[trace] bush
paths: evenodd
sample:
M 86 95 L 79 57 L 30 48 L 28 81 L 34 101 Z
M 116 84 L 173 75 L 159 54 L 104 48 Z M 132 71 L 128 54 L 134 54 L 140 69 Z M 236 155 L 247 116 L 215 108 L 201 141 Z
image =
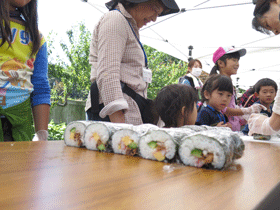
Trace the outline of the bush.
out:
M 66 128 L 66 123 L 55 124 L 53 120 L 52 119 L 48 125 L 48 129 L 49 135 L 48 140 L 62 140 L 64 139 L 63 135 Z
M 154 99 L 157 95 L 158 91 L 162 89 L 165 86 L 178 83 L 178 79 L 186 73 L 187 67 L 187 63 L 171 56 L 162 52 L 160 52 L 153 48 L 146 45 L 144 45 L 145 50 L 149 61 L 149 67 L 152 71 L 153 72 L 152 83 L 150 83 L 148 89 L 147 94 L 149 99 Z

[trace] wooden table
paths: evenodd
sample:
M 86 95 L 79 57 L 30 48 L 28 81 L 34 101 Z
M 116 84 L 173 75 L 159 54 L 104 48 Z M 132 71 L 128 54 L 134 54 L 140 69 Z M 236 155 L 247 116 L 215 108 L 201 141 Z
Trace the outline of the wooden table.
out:
M 229 169 L 224 171 L 210 170 L 177 165 L 171 173 L 162 168 L 169 164 L 140 158 L 114 154 L 109 154 L 92 151 L 86 149 L 65 146 L 64 141 L 50 141 L 48 142 L 10 142 L 0 143 L 0 209 L 134 209 L 241 209 L 252 209 L 263 200 L 266 196 L 280 181 L 280 143 L 273 144 L 250 142 L 245 142 L 246 147 L 244 156 L 240 159 Z

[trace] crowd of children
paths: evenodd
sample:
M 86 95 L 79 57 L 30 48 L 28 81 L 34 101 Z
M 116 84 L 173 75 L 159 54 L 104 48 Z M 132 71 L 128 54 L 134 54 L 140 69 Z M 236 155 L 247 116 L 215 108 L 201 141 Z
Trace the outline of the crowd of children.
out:
M 231 79 L 232 75 L 236 74 L 239 67 L 239 59 L 246 54 L 246 49 L 236 49 L 233 47 L 228 48 L 220 47 L 213 53 L 213 61 L 215 65 L 206 81 L 200 90 L 201 98 L 194 87 L 189 81 L 189 76 L 180 78 L 179 84 L 175 84 L 164 87 L 158 94 L 154 102 L 154 110 L 159 118 L 158 126 L 171 127 L 179 127 L 185 125 L 204 125 L 224 127 L 228 127 L 235 131 L 241 131 L 246 135 L 250 134 L 248 126 L 246 121 L 252 113 L 261 113 L 270 117 L 272 113 L 272 104 L 276 95 L 277 90 L 277 86 L 276 82 L 268 78 L 261 79 L 251 88 L 243 94 L 239 104 L 237 104 L 237 95 Z M 194 60 L 191 64 L 196 64 L 199 68 L 203 68 L 198 60 Z M 196 103 L 198 99 L 203 103 Z M 192 65 L 190 69 L 194 67 Z

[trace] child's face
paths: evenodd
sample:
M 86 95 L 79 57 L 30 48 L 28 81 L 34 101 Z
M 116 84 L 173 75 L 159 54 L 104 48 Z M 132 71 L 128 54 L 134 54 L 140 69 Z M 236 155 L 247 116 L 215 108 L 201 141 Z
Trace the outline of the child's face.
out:
M 231 58 L 226 60 L 226 64 L 222 61 L 219 62 L 220 69 L 220 73 L 223 75 L 225 75 L 229 77 L 232 75 L 238 74 L 237 73 L 237 71 L 239 67 L 239 59 L 237 58 Z
M 258 96 L 262 104 L 270 105 L 273 102 L 276 95 L 276 92 L 274 87 L 272 86 L 262 86 L 260 89 Z
M 31 0 L 8 0 L 9 5 L 13 8 L 11 9 L 14 10 L 16 8 L 23 7 L 28 4 Z
M 220 91 L 217 89 L 210 94 L 207 90 L 204 94 L 206 99 L 208 99 L 208 105 L 209 105 L 215 109 L 215 110 L 220 111 L 222 110 L 229 105 L 230 101 L 231 101 L 232 93 L 231 93 L 227 91 Z
M 196 121 L 197 117 L 197 110 L 196 103 L 194 103 L 193 111 L 188 113 L 186 112 L 184 116 L 185 120 L 184 121 L 184 125 L 194 125 Z

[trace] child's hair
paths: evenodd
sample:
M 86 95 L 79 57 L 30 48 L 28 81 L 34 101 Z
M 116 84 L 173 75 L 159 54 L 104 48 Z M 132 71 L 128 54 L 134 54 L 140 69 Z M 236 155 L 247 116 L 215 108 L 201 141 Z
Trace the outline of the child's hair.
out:
M 264 78 L 260 80 L 255 84 L 255 92 L 258 93 L 259 93 L 259 92 L 261 88 L 261 87 L 266 86 L 270 86 L 274 87 L 276 93 L 278 89 L 277 83 L 276 85 L 276 82 L 271 79 L 267 78 Z
M 232 82 L 230 78 L 224 75 L 217 74 L 213 75 L 208 78 L 203 86 L 202 91 L 202 102 L 209 101 L 205 98 L 204 93 L 206 91 L 211 94 L 214 90 L 218 89 L 218 91 L 227 91 L 233 94 L 233 86 Z
M 267 29 L 262 26 L 259 21 L 262 16 L 267 12 L 270 10 L 270 3 L 272 2 L 276 2 L 276 0 L 257 0 L 256 5 L 254 11 L 254 17 L 252 21 L 252 28 L 255 29 L 255 30 L 265 34 L 270 34 L 270 30 Z
M 27 30 L 30 34 L 33 45 L 31 55 L 33 55 L 39 50 L 40 46 L 41 39 L 40 34 L 38 29 L 37 0 L 31 0 L 28 4 L 23 7 L 19 8 L 18 9 L 18 10 L 22 16 L 25 22 L 26 32 Z M 8 0 L 1 0 L 0 3 L 0 36 L 2 37 L 2 41 L 0 44 L 0 48 L 6 42 L 8 42 L 10 48 L 11 47 L 12 33 L 11 34 L 10 22 L 9 7 Z
M 255 93 L 255 85 L 251 87 L 248 89 L 248 94 L 250 94 L 250 95 Z
M 217 70 L 218 71 L 219 70 L 220 71 L 218 63 L 219 60 L 223 61 L 225 64 L 226 66 L 227 62 L 227 59 L 230 59 L 235 58 L 239 60 L 240 59 L 240 55 L 239 52 L 235 52 L 233 53 L 225 54 L 220 58 L 216 61 L 215 65 L 212 69 L 210 73 L 210 75 L 218 74 Z
M 159 116 L 165 124 L 165 127 L 177 127 L 177 120 L 181 113 L 182 108 L 185 106 L 186 108 L 186 113 L 190 113 L 192 112 L 194 107 L 194 103 L 196 103 L 198 99 L 197 93 L 195 92 L 193 88 L 187 85 L 179 84 L 174 84 L 163 87 L 162 89 L 161 89 L 154 100 L 154 110 L 157 116 Z

